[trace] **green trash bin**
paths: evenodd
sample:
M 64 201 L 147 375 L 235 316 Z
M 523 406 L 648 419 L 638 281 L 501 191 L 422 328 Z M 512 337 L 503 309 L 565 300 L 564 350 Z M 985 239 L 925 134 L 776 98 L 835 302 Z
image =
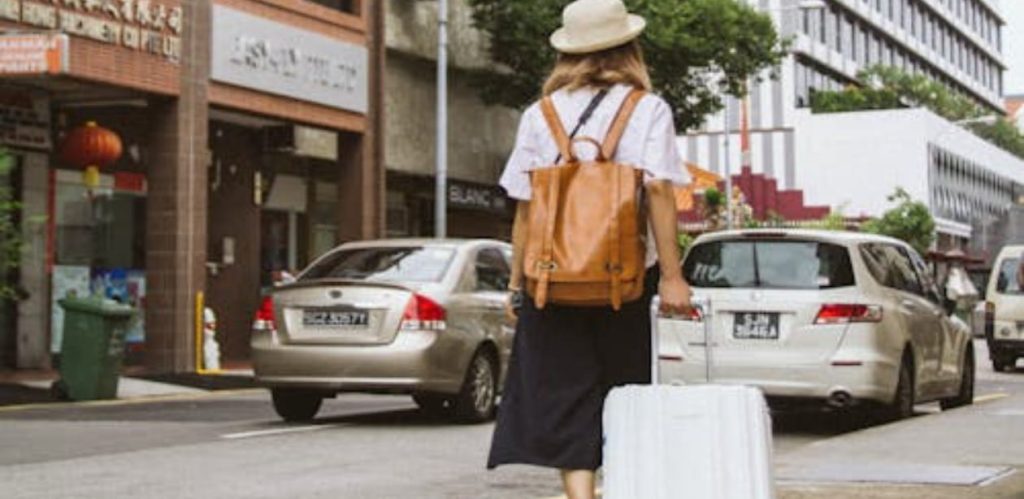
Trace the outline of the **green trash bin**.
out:
M 60 398 L 76 400 L 116 399 L 120 370 L 124 354 L 125 336 L 136 311 L 131 307 L 100 297 L 62 299 L 58 302 L 64 310 L 64 325 L 59 370 L 61 379 L 54 384 L 54 392 Z

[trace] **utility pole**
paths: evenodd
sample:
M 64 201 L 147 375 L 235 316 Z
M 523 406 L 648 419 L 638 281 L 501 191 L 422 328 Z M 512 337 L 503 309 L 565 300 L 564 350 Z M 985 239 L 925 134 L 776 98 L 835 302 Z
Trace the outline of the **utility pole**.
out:
M 446 238 L 447 216 L 447 127 L 448 123 L 447 108 L 447 46 L 448 0 L 439 0 L 438 11 L 438 41 L 437 64 L 437 107 L 436 162 L 435 224 L 435 238 Z
M 731 135 L 731 124 L 730 120 L 732 96 L 727 94 L 724 100 L 724 120 L 725 124 L 724 128 L 725 136 L 724 140 L 725 156 L 725 182 L 726 186 L 725 190 L 727 225 L 727 229 L 731 230 L 734 228 L 733 215 L 734 205 L 733 207 L 732 184 L 731 157 L 730 137 Z

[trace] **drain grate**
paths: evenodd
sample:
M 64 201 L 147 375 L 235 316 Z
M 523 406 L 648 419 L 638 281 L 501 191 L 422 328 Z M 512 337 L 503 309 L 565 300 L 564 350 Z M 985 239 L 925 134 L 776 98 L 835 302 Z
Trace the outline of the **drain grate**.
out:
M 858 462 L 854 463 L 816 464 L 806 466 L 784 465 L 778 470 L 777 477 L 780 481 L 797 482 L 862 483 L 882 483 L 914 485 L 981 486 L 991 483 L 1011 473 L 1013 469 L 1006 467 L 995 467 L 948 465 L 912 464 L 893 462 Z

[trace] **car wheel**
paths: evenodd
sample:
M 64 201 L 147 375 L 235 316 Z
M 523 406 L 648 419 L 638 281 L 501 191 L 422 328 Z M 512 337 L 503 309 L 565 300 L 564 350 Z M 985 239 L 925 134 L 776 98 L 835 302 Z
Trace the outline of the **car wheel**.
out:
M 454 415 L 459 422 L 476 423 L 492 420 L 495 414 L 497 381 L 495 362 L 483 351 L 478 351 L 474 356 L 471 362 L 462 388 L 454 401 Z
M 915 395 L 913 375 L 913 364 L 909 357 L 905 355 L 901 363 L 896 391 L 893 401 L 885 410 L 886 420 L 891 421 L 895 421 L 905 419 L 913 416 L 915 404 Z
M 960 389 L 957 396 L 950 398 L 940 400 L 940 406 L 942 410 L 947 410 L 973 404 L 975 379 L 975 363 L 973 350 L 968 349 L 963 362 Z
M 1002 372 L 1008 370 L 1009 364 L 1005 358 L 995 353 L 992 357 L 992 367 L 995 372 Z
M 284 420 L 288 422 L 306 422 L 313 419 L 321 406 L 323 398 L 319 393 L 313 392 L 307 390 L 289 389 L 272 389 L 272 399 L 274 408 L 278 415 Z
M 436 414 L 441 414 L 447 411 L 450 407 L 450 397 L 437 394 L 430 394 L 424 393 L 422 394 L 414 394 L 412 397 L 415 402 L 422 412 L 433 415 Z

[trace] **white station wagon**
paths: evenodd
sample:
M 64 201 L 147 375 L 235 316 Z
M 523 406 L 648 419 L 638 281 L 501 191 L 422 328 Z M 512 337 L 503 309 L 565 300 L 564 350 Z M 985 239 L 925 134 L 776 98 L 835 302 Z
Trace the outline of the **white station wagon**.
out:
M 882 410 L 891 419 L 912 416 L 915 404 L 938 400 L 944 409 L 970 404 L 973 400 L 975 360 L 968 326 L 950 315 L 956 303 L 941 295 L 925 262 L 911 247 L 895 239 L 859 233 L 800 230 L 723 231 L 698 238 L 684 260 L 683 269 L 696 294 L 710 299 L 710 316 L 695 313 L 684 319 L 660 319 L 660 354 L 663 382 L 699 383 L 705 380 L 704 321 L 712 321 L 712 375 L 715 383 L 759 386 L 774 405 L 805 402 L 824 403 L 836 408 L 871 404 Z

